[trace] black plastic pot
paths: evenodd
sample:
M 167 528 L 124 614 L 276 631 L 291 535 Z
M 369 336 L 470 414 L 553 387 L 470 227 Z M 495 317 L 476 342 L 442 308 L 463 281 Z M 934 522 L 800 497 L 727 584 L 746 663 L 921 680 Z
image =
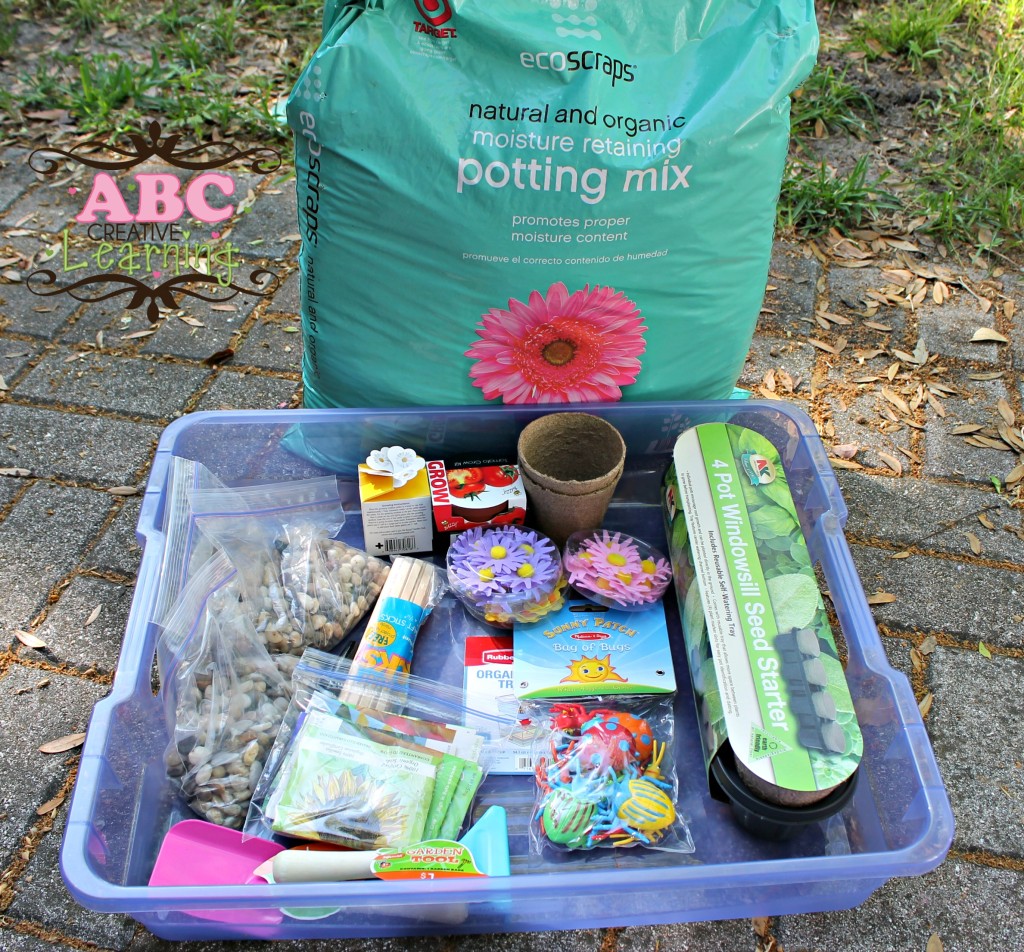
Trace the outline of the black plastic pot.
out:
M 727 743 L 711 762 L 711 775 L 725 799 L 731 805 L 734 816 L 742 827 L 760 837 L 773 840 L 784 840 L 793 836 L 811 824 L 819 822 L 839 812 L 848 804 L 854 793 L 858 774 L 854 774 L 826 797 L 811 805 L 795 807 L 783 806 L 765 800 L 744 784 L 737 771 L 732 750 Z

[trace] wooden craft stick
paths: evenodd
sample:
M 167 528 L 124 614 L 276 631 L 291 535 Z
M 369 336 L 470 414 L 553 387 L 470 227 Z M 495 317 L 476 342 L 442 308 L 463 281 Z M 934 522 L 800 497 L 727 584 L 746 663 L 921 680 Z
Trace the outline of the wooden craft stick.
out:
M 431 606 L 436 576 L 434 566 L 424 560 L 403 556 L 395 559 L 390 572 L 372 610 L 349 671 L 354 675 L 366 670 L 375 670 L 383 677 L 409 671 L 415 639 L 422 617 L 416 620 L 416 614 L 424 615 Z M 340 700 L 358 707 L 374 706 L 383 701 L 388 693 L 384 685 L 357 684 L 350 679 L 341 692 Z M 394 614 L 408 614 L 409 625 L 404 630 L 389 621 L 381 625 L 380 615 L 385 606 Z

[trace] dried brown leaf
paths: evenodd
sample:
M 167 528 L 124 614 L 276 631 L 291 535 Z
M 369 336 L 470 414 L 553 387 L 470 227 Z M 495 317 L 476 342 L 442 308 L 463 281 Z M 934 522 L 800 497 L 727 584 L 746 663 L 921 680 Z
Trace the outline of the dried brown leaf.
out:
M 944 952 L 944 946 L 941 939 L 937 934 L 933 933 L 929 938 L 926 947 L 926 952 Z M 926 712 L 922 711 L 922 715 Z
M 31 475 L 31 471 L 27 469 L 19 467 L 4 467 L 0 469 L 0 476 L 27 477 Z
M 188 315 L 180 314 L 178 316 L 180 320 L 190 326 L 198 328 L 202 328 L 206 326 L 203 322 Z
M 85 738 L 85 732 L 78 732 L 46 742 L 37 749 L 41 752 L 48 754 L 62 753 L 76 748 L 81 746 Z
M 1003 481 L 1008 485 L 1013 485 L 1024 479 L 1024 463 L 1018 463 L 1007 475 Z
M 980 555 L 982 551 L 982 545 L 978 536 L 974 533 L 968 530 L 965 534 L 972 551 L 975 555 Z
M 908 558 L 912 555 L 908 550 L 902 550 L 904 551 L 896 552 L 889 557 L 894 560 L 900 560 Z
M 976 330 L 970 342 L 985 342 L 1008 343 L 1008 339 L 1003 335 L 997 331 L 991 328 L 981 327 Z
M 933 286 L 932 294 L 934 302 L 940 305 L 950 298 L 950 294 L 948 286 L 943 281 L 936 281 Z
M 911 410 L 907 403 L 897 394 L 889 388 L 883 387 L 881 393 L 883 397 L 904 414 L 910 415 Z
M 928 692 L 921 700 L 919 703 L 919 709 L 922 717 L 927 717 L 928 714 L 932 706 L 934 698 L 932 692 Z M 931 940 L 929 940 L 929 947 L 931 947 Z M 941 945 L 935 948 L 941 949 Z
M 18 641 L 30 648 L 37 649 L 46 649 L 47 646 L 45 642 L 33 633 L 19 629 L 15 629 L 14 634 Z
M 995 530 L 996 526 L 988 516 L 984 513 L 978 513 L 977 517 L 980 524 L 985 528 L 991 530 Z
M 849 470 L 858 470 L 865 469 L 863 465 L 852 460 L 847 460 L 839 458 L 830 458 L 831 465 L 835 468 Z
M 1008 426 L 1013 426 L 1015 421 L 1015 415 L 1013 410 L 1004 398 L 1000 398 L 997 402 L 997 410 L 999 414 Z
M 934 652 L 937 647 L 937 641 L 934 635 L 930 635 L 925 637 L 919 647 L 922 654 L 929 655 Z
M 865 327 L 885 332 L 890 332 L 893 328 L 889 325 L 883 324 L 883 323 L 870 320 L 866 320 L 862 322 Z
M 107 492 L 112 495 L 125 497 L 137 495 L 139 491 L 137 487 L 131 486 L 118 486 L 107 489 Z
M 859 444 L 848 443 L 834 445 L 831 449 L 831 453 L 838 458 L 848 460 L 853 459 L 856 455 L 860 448 Z
M 969 374 L 968 379 L 979 381 L 985 381 L 999 379 L 1005 375 L 1005 371 L 989 371 Z
M 93 609 L 83 624 L 83 627 L 87 627 L 94 623 L 100 615 L 102 608 L 102 604 L 97 604 Z
M 883 451 L 878 451 L 878 456 L 886 465 L 898 475 L 902 475 L 903 469 L 901 461 L 896 457 Z
M 968 424 L 960 424 L 950 430 L 950 435 L 966 435 L 976 433 L 985 428 L 980 424 L 976 424 L 970 423 Z
M 150 336 L 156 333 L 157 328 L 141 330 L 126 335 L 122 335 L 121 340 L 130 340 L 142 338 Z
M 880 591 L 879 591 L 867 596 L 867 601 L 869 605 L 877 605 L 893 603 L 897 600 L 897 596 L 891 593 Z
M 59 807 L 64 802 L 65 798 L 65 794 L 61 794 L 39 806 L 36 810 L 36 814 L 39 816 L 44 816 L 50 813 Z
M 922 671 L 926 666 L 926 662 L 924 657 L 916 647 L 912 647 L 910 650 L 910 657 L 914 671 Z
M 201 361 L 208 366 L 216 366 L 228 360 L 234 356 L 234 350 L 229 347 L 216 352 Z
M 807 343 L 819 349 L 837 356 L 839 351 L 831 345 L 825 342 L 812 338 L 808 338 Z

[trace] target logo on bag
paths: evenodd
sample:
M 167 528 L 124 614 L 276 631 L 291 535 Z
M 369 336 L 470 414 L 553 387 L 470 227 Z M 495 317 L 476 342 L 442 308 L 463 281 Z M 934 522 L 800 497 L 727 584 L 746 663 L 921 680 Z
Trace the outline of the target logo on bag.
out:
M 447 22 L 452 17 L 452 9 L 448 0 L 415 0 L 415 4 L 420 14 L 427 23 L 436 28 Z

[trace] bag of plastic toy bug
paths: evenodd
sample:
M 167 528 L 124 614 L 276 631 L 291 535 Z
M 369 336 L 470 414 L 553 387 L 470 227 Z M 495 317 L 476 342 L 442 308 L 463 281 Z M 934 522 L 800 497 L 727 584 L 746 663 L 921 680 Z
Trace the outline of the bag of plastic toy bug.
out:
M 536 853 L 644 846 L 659 850 L 687 853 L 695 850 L 687 824 L 677 808 L 678 782 L 673 758 L 673 718 L 671 697 L 618 696 L 567 701 L 550 700 L 530 702 L 529 715 L 540 728 L 533 748 L 537 795 L 531 822 L 531 847 Z

